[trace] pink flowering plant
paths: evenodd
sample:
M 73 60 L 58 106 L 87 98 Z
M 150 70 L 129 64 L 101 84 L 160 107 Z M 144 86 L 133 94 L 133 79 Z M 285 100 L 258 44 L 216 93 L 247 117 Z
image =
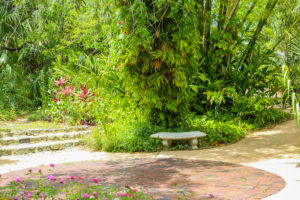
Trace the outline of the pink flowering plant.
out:
M 106 200 L 147 200 L 154 199 L 150 196 L 137 189 L 129 186 L 125 186 L 122 190 L 116 189 L 113 187 L 105 185 L 101 183 L 101 179 L 97 178 L 90 180 L 86 180 L 81 177 L 72 176 L 68 177 L 57 177 L 52 174 L 47 175 L 43 174 L 41 170 L 35 171 L 31 169 L 25 174 L 30 176 L 27 180 L 20 177 L 16 177 L 15 180 L 11 181 L 9 185 L 4 187 L 0 187 L 0 197 L 5 198 L 17 200 L 61 200 L 65 199 L 72 200 L 97 199 Z M 92 183 L 86 184 L 87 181 Z M 0 177 L 0 183 L 1 181 L 1 175 Z
M 91 89 L 88 89 L 86 82 L 81 84 L 77 88 L 71 81 L 69 77 L 64 78 L 60 77 L 54 81 L 53 88 L 51 92 L 51 99 L 48 106 L 45 110 L 45 114 L 48 116 L 51 121 L 64 122 L 68 122 L 72 124 L 91 125 L 95 124 L 95 114 L 94 110 L 100 110 L 97 108 L 99 104 L 95 103 L 96 98 L 98 101 L 99 99 Z

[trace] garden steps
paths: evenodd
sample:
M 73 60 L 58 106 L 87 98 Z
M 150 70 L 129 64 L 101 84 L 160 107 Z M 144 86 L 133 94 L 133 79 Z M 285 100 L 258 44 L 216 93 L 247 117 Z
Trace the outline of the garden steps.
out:
M 88 126 L 72 126 L 47 122 L 12 122 L 4 124 L 0 124 L 0 156 L 19 155 L 39 152 L 46 151 L 52 151 L 61 150 L 77 146 L 81 144 L 80 138 L 90 133 L 92 129 Z
M 50 141 L 35 143 L 11 145 L 4 146 L 0 147 L 0 156 L 17 155 L 23 154 L 34 153 L 44 151 L 55 151 L 73 147 L 81 144 L 81 143 L 80 139 L 70 139 L 72 140 L 56 141 Z
M 0 130 L 0 137 L 10 136 L 21 135 L 27 135 L 31 136 L 43 134 L 59 132 L 68 132 L 77 131 L 81 131 L 89 129 L 89 127 L 87 126 L 69 126 L 71 127 L 59 128 L 49 128 L 45 129 L 45 128 L 30 129 L 24 130 L 20 130 L 8 129 Z
M 19 135 L 11 136 L 0 138 L 0 145 L 12 145 L 28 143 L 37 143 L 43 141 L 60 141 L 68 139 L 75 139 L 88 134 L 91 132 L 89 130 L 85 130 L 83 131 L 61 132 L 56 132 L 43 134 L 29 135 Z

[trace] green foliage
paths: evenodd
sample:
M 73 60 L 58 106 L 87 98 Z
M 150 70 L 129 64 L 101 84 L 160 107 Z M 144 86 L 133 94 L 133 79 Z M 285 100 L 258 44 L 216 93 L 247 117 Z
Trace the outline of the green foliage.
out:
M 1 3 L 0 8 L 0 104 L 4 105 L 2 109 L 9 110 L 13 108 L 17 111 L 26 110 L 31 110 L 42 105 L 42 98 L 47 88 L 43 87 L 47 80 L 48 72 L 46 73 L 49 63 L 47 56 L 43 55 L 41 49 L 42 44 L 40 40 L 37 36 L 39 34 L 38 27 L 40 27 L 37 17 L 40 13 L 39 7 L 36 1 L 16 1 L 8 0 Z
M 201 139 L 200 143 L 208 143 L 212 145 L 222 144 L 227 143 L 233 143 L 238 141 L 244 137 L 246 133 L 246 127 L 239 122 L 235 117 L 231 116 L 222 116 L 222 120 L 219 116 L 219 119 L 214 119 L 216 118 L 212 116 L 212 113 L 207 113 L 210 115 L 204 115 L 200 117 L 201 116 L 194 115 L 190 116 L 187 123 L 189 128 L 189 129 L 202 131 L 208 135 L 205 138 Z
M 52 1 L 24 0 L 20 1 L 8 0 L 0 6 L 0 118 L 10 119 L 21 110 L 35 110 L 40 107 L 50 120 L 75 124 L 89 124 L 98 126 L 88 141 L 92 148 L 110 151 L 155 151 L 161 147 L 156 140 L 149 139 L 149 135 L 161 129 L 170 130 L 183 130 L 200 129 L 209 132 L 208 141 L 222 143 L 235 142 L 244 136 L 245 129 L 260 127 L 275 123 L 290 116 L 272 107 L 279 102 L 273 98 L 280 91 L 285 91 L 282 99 L 284 103 L 291 103 L 296 113 L 299 96 L 299 55 L 298 51 L 299 15 L 299 1 L 265 0 L 198 1 L 136 0 L 116 1 L 100 0 Z M 208 116 L 201 126 L 190 124 L 189 116 L 197 118 Z M 60 77 L 67 78 L 69 83 L 58 86 L 54 84 Z M 85 82 L 88 99 L 81 98 Z M 282 71 L 282 63 L 290 67 Z M 32 115 L 31 120 L 43 117 Z M 186 148 L 183 144 L 177 148 Z
M 30 176 L 23 180 L 22 178 L 16 177 L 15 180 L 11 181 L 9 185 L 4 187 L 0 187 L 0 192 L 1 198 L 18 199 L 47 199 L 51 200 L 60 199 L 100 199 L 115 200 L 113 199 L 128 200 L 132 200 L 136 199 L 143 200 L 149 200 L 154 198 L 137 189 L 127 186 L 121 189 L 119 188 L 117 189 L 111 186 L 106 186 L 104 187 L 99 184 L 99 180 L 95 178 L 88 181 L 93 182 L 88 184 L 83 183 L 82 178 L 71 176 L 74 178 L 60 177 L 56 177 L 50 174 L 49 175 L 43 174 L 42 175 L 42 171 L 36 172 L 31 169 L 24 175 Z M 26 188 L 23 186 L 26 185 Z
M 130 126 L 127 124 L 120 129 L 120 125 L 106 125 L 106 132 L 104 132 L 98 128 L 93 130 L 91 135 L 86 137 L 85 140 L 90 147 L 95 150 L 102 150 L 112 152 L 141 152 L 143 151 L 148 152 L 152 152 L 157 151 L 162 148 L 162 144 L 159 140 L 151 138 L 150 139 L 150 135 L 163 130 L 162 128 L 146 123 L 141 123 L 137 124 L 134 124 Z
M 16 112 L 14 108 L 10 109 L 12 110 L 1 109 L 1 106 L 0 109 L 0 121 L 6 121 L 15 120 L 16 118 Z
M 266 126 L 271 124 L 275 124 L 283 120 L 284 119 L 290 119 L 292 115 L 282 110 L 276 109 L 272 107 L 277 104 L 278 104 L 274 98 L 258 98 L 260 97 L 252 98 L 248 98 L 244 97 L 246 98 L 240 98 L 238 102 L 236 104 L 230 111 L 231 114 L 235 115 L 244 122 L 249 124 L 253 124 L 256 127 L 261 127 Z
M 35 112 L 34 112 L 29 116 L 28 117 L 26 120 L 27 122 L 38 121 L 46 121 L 48 120 L 47 116 L 46 116 L 42 113 L 38 111 L 37 111 Z
M 224 121 L 226 122 L 220 121 L 210 120 L 200 128 L 204 131 L 203 132 L 207 133 L 207 138 L 208 142 L 212 144 L 225 143 L 233 143 L 238 141 L 244 137 L 246 133 L 244 129 L 238 125 L 237 125 L 231 121 Z
M 116 37 L 121 39 L 115 39 L 112 48 L 112 52 L 115 57 L 120 73 L 120 77 L 124 82 L 125 88 L 139 103 L 149 113 L 149 117 L 152 122 L 169 127 L 174 127 L 188 112 L 189 103 L 193 96 L 194 91 L 189 86 L 192 82 L 192 78 L 197 70 L 197 62 L 201 57 L 199 50 L 200 37 L 197 27 L 197 9 L 194 1 L 147 1 L 143 2 L 135 0 L 126 3 L 120 1 L 120 14 L 116 17 L 120 19 Z

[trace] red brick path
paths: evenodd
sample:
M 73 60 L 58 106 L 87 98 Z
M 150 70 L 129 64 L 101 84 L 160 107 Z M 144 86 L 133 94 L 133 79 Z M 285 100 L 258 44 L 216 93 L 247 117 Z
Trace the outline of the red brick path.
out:
M 166 158 L 162 159 L 135 159 L 112 161 L 104 161 L 86 162 L 68 163 L 55 166 L 54 171 L 47 171 L 56 177 L 69 176 L 82 176 L 86 182 L 92 182 L 92 178 L 98 178 L 104 185 L 108 184 L 118 187 L 122 187 L 128 185 L 135 187 L 142 187 L 144 191 L 154 195 L 154 199 L 165 200 L 174 200 L 180 197 L 186 196 L 190 199 L 201 200 L 199 199 L 237 200 L 254 200 L 263 198 L 279 192 L 285 185 L 284 180 L 278 176 L 262 170 L 235 164 L 220 162 L 200 160 L 180 159 L 173 159 Z M 4 175 L 0 185 L 6 184 L 15 177 L 22 177 L 24 170 L 5 174 Z M 50 169 L 47 165 L 32 170 L 42 169 L 44 172 Z

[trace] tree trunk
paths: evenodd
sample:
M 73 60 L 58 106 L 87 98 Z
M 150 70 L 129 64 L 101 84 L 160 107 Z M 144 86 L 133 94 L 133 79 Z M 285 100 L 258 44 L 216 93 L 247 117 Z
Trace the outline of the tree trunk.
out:
M 209 49 L 210 43 L 210 38 L 211 22 L 211 12 L 212 2 L 211 0 L 207 0 L 205 6 L 205 10 L 204 15 L 206 19 L 205 21 L 204 38 L 204 51 L 207 53 Z

